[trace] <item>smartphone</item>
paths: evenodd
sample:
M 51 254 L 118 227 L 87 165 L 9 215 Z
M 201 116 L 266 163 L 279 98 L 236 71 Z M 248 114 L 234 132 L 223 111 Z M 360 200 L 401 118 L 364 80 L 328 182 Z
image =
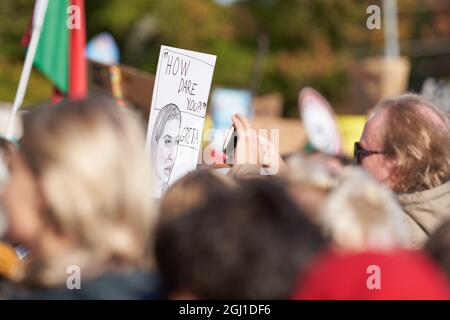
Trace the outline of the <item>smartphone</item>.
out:
M 227 162 L 233 160 L 234 151 L 236 147 L 237 143 L 237 133 L 235 128 L 233 124 L 231 126 L 227 133 L 226 138 L 223 145 L 223 152 L 226 156 L 227 158 Z

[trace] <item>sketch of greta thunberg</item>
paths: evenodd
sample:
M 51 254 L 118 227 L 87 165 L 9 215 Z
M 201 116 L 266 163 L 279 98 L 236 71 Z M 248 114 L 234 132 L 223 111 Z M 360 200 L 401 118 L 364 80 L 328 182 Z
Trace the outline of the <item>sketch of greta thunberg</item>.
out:
M 147 129 L 146 150 L 149 156 L 149 161 L 154 173 L 154 180 L 153 197 L 158 199 L 163 197 L 169 187 L 180 178 L 189 172 L 197 168 L 201 149 L 202 135 L 208 100 L 216 58 L 216 56 L 162 45 L 160 52 L 153 90 Z
M 164 194 L 168 187 L 170 178 L 177 156 L 180 137 L 181 117 L 181 113 L 177 105 L 170 103 L 160 109 L 155 121 L 152 133 L 150 145 L 154 171 L 155 183 L 155 192 L 158 194 Z

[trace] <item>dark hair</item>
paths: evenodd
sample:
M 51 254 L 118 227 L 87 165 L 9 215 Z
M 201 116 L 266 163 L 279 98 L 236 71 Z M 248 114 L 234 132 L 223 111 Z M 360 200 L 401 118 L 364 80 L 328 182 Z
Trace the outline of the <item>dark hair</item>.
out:
M 429 238 L 424 247 L 425 252 L 429 254 L 434 260 L 442 268 L 450 282 L 450 220 L 447 220 L 434 231 Z
M 296 207 L 284 190 L 270 181 L 261 179 L 251 179 L 241 182 L 239 191 L 211 198 L 204 206 L 197 208 L 161 226 L 156 235 L 156 258 L 162 278 L 169 293 L 180 292 L 193 294 L 203 299 L 285 299 L 289 297 L 295 285 L 297 276 L 309 263 L 313 256 L 328 244 L 320 232 Z
M 238 187 L 237 183 L 232 178 L 212 170 L 204 169 L 195 170 L 188 173 L 173 184 L 163 196 L 160 203 L 160 220 L 164 222 L 185 213 L 190 210 L 201 205 L 207 201 L 210 197 L 227 192 L 234 188 Z

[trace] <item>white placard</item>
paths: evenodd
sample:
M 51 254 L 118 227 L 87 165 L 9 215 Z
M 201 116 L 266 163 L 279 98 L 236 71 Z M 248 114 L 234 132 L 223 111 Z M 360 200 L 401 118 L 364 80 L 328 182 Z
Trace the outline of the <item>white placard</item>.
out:
M 155 197 L 160 198 L 172 183 L 196 167 L 202 139 L 202 133 L 207 107 L 209 94 L 216 60 L 217 56 L 191 51 L 165 46 L 161 46 L 154 87 L 147 137 L 147 150 L 151 156 L 155 180 Z
M 325 98 L 312 88 L 306 87 L 301 90 L 299 94 L 299 108 L 308 138 L 315 149 L 328 154 L 340 154 L 342 146 L 341 136 L 336 116 L 331 106 Z

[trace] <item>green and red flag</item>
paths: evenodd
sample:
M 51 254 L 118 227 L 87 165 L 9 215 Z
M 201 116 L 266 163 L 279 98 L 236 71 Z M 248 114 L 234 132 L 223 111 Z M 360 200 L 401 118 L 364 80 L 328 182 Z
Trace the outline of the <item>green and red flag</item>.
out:
M 48 5 L 34 60 L 34 66 L 53 83 L 58 92 L 69 97 L 71 99 L 78 99 L 87 96 L 87 64 L 85 56 L 86 38 L 86 34 L 84 8 L 84 0 L 48 0 Z M 28 32 L 22 41 L 23 44 L 27 44 L 29 39 L 30 32 Z M 35 12 L 37 6 L 41 5 L 41 0 L 37 0 L 35 6 Z M 77 20 L 75 24 L 71 24 L 71 19 Z

